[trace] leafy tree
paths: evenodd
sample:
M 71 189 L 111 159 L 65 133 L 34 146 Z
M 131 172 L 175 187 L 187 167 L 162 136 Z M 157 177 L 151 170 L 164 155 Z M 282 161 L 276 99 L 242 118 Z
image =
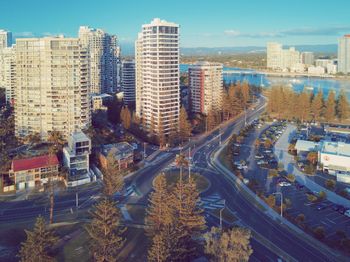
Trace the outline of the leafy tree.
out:
M 318 153 L 316 152 L 309 152 L 307 155 L 307 160 L 314 165 L 317 163 L 318 157 Z
M 47 228 L 45 224 L 45 220 L 43 217 L 39 216 L 36 220 L 33 231 L 24 230 L 27 236 L 26 241 L 21 243 L 21 247 L 19 252 L 20 262 L 48 262 L 55 261 L 51 254 L 52 248 L 57 244 L 58 240 L 53 231 Z
M 320 191 L 319 194 L 319 199 L 322 200 L 323 200 L 327 197 L 326 192 L 322 191 Z
M 65 140 L 61 132 L 59 131 L 51 131 L 48 138 L 48 142 L 49 142 L 55 147 L 56 153 L 62 151 L 63 145 L 65 144 Z
M 325 182 L 325 184 L 326 188 L 330 190 L 334 190 L 335 188 L 336 183 L 335 181 L 331 179 L 327 179 Z
M 189 121 L 188 120 L 188 116 L 185 108 L 183 107 L 182 106 L 180 110 L 179 123 L 179 135 L 182 141 L 189 138 L 191 135 L 191 125 Z
M 162 262 L 169 261 L 171 254 L 171 240 L 169 234 L 167 234 L 167 231 L 163 229 L 153 236 L 150 249 L 148 251 L 148 261 L 151 262 Z
M 325 236 L 325 231 L 323 227 L 321 226 L 319 226 L 315 228 L 313 232 L 315 237 L 320 240 L 324 238 Z
M 222 232 L 219 228 L 212 227 L 210 232 L 206 233 L 205 236 L 206 245 L 205 246 L 205 252 L 210 255 L 213 261 L 224 262 L 228 261 L 232 262 L 236 262 L 249 261 L 250 256 L 253 252 L 250 243 L 251 234 L 249 230 L 244 228 L 236 227 L 231 229 L 226 232 Z
M 346 96 L 343 91 L 342 91 L 339 96 L 337 100 L 336 108 L 337 114 L 338 117 L 340 121 L 344 121 L 344 120 L 348 119 L 349 115 L 349 104 L 347 99 Z
M 93 211 L 91 212 L 92 218 L 91 222 L 86 226 L 86 230 L 90 238 L 90 251 L 95 261 L 116 261 L 116 258 L 120 250 L 124 244 L 124 240 L 122 236 L 125 230 L 125 228 L 120 227 L 120 213 L 116 206 L 115 202 L 106 198 L 105 198 L 95 206 Z
M 123 107 L 121 111 L 121 115 L 120 117 L 123 125 L 125 129 L 129 129 L 131 125 L 132 121 L 132 118 L 131 113 L 128 107 Z
M 295 219 L 298 224 L 300 224 L 304 222 L 305 220 L 305 215 L 301 213 L 300 214 L 299 213 Z
M 112 151 L 108 153 L 107 158 L 107 165 L 103 170 L 103 192 L 105 196 L 111 197 L 114 193 L 119 192 L 123 189 L 124 185 L 123 171 L 120 170 L 118 163 L 114 156 L 114 152 Z
M 296 179 L 294 175 L 292 174 L 288 174 L 287 177 L 288 180 L 293 183 L 293 181 L 294 183 Z
M 335 93 L 332 91 L 330 91 L 328 95 L 327 101 L 326 103 L 324 115 L 327 122 L 333 121 L 335 118 L 336 114 L 336 110 Z
M 272 195 L 270 195 L 264 199 L 267 204 L 272 208 L 274 208 L 276 204 L 276 200 L 275 196 L 271 194 Z

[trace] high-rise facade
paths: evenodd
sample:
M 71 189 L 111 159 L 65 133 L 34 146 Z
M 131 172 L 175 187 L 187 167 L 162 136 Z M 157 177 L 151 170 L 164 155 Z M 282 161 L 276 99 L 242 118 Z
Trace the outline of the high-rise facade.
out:
M 123 93 L 124 98 L 124 102 L 126 105 L 130 105 L 135 103 L 135 61 L 131 60 L 126 60 L 122 61 L 122 83 L 121 85 Z
M 267 44 L 267 68 L 284 70 L 288 69 L 289 70 L 294 67 L 301 62 L 300 56 L 300 52 L 296 50 L 293 46 L 288 49 L 283 49 L 281 43 L 270 42 L 268 43 Z
M 301 63 L 305 64 L 306 65 L 313 65 L 315 63 L 314 54 L 313 52 L 302 52 L 301 55 Z
M 7 47 L 11 47 L 12 43 L 12 33 L 8 31 L 4 30 L 1 29 L 0 32 L 0 50 Z
M 72 134 L 85 128 L 90 125 L 89 81 L 88 76 L 88 55 L 86 49 L 81 47 L 80 43 L 78 38 L 51 37 L 43 38 L 29 38 L 17 39 L 16 44 L 16 86 L 14 107 L 15 109 L 15 133 L 17 137 L 23 137 L 35 133 L 39 133 L 43 139 L 47 139 L 51 131 L 60 131 L 66 139 Z
M 6 97 L 6 102 L 11 105 L 13 105 L 15 94 L 16 75 L 15 68 L 16 70 L 16 65 L 15 48 L 13 47 L 7 47 L 0 50 L 0 87 L 5 89 Z
M 350 73 L 350 35 L 345 35 L 339 39 L 338 48 L 338 72 L 345 73 L 345 74 Z
M 118 41 L 117 36 L 108 34 L 100 29 L 96 29 L 85 26 L 81 26 L 79 29 L 79 38 L 83 47 L 87 48 L 89 59 L 89 67 L 90 89 L 91 94 L 112 93 L 117 91 L 119 76 L 118 65 L 120 62 L 120 49 L 118 45 Z
M 179 116 L 180 102 L 179 71 L 179 25 L 156 18 L 149 24 L 142 25 L 142 31 L 137 40 L 135 45 L 136 73 L 136 114 L 141 117 L 144 123 L 149 127 L 153 126 L 155 133 L 159 131 L 160 123 L 165 134 L 169 133 L 173 125 L 177 125 Z
M 223 68 L 222 64 L 216 63 L 203 62 L 199 62 L 195 64 L 190 66 L 188 72 L 189 78 L 190 100 L 191 108 L 192 112 L 196 113 L 200 113 L 207 114 L 210 112 L 220 112 L 222 108 L 223 81 Z

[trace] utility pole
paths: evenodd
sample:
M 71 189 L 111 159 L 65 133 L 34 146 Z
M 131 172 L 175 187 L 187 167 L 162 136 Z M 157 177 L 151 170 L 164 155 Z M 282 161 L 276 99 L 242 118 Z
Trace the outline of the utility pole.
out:
M 276 192 L 272 194 L 275 195 L 280 195 L 281 200 L 280 207 L 280 216 L 283 217 L 283 196 L 282 192 Z
M 145 159 L 146 155 L 146 142 L 143 142 L 143 161 Z
M 224 203 L 224 207 L 220 209 L 220 229 L 222 232 L 222 212 L 225 208 L 226 200 L 225 202 L 225 198 L 223 201 Z
M 221 129 L 221 123 L 219 126 L 219 143 L 221 146 L 222 142 Z
M 78 192 L 76 192 L 76 208 L 80 207 L 79 206 L 79 203 Z
M 247 124 L 247 117 L 246 106 L 244 107 L 245 115 L 245 127 Z
M 188 161 L 189 174 L 189 178 L 191 178 L 191 147 L 189 147 L 188 155 L 189 163 Z

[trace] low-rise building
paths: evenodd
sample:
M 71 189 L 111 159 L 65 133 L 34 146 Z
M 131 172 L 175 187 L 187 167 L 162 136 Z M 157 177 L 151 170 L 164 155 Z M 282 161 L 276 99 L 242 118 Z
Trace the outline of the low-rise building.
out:
M 34 187 L 35 185 L 39 185 L 47 183 L 50 176 L 54 180 L 58 180 L 58 171 L 59 163 L 58 159 L 56 155 L 42 155 L 24 159 L 16 159 L 12 160 L 11 167 L 9 173 L 9 177 L 13 179 L 17 190 Z
M 67 186 L 74 186 L 83 184 L 87 183 L 91 181 L 91 177 L 89 163 L 89 156 L 91 152 L 91 142 L 90 138 L 86 136 L 83 132 L 76 132 L 71 135 L 68 140 L 68 146 L 64 147 L 63 150 L 64 165 L 69 169 L 69 175 L 67 181 Z
M 321 75 L 325 74 L 325 68 L 321 66 L 310 66 L 312 67 L 308 67 L 308 73 L 310 74 Z
M 108 94 L 95 94 L 91 96 L 91 106 L 92 112 L 96 112 L 98 110 L 107 111 L 107 106 L 106 108 L 105 104 L 108 100 L 112 99 L 112 96 Z
M 99 158 L 101 166 L 103 169 L 108 168 L 108 156 L 113 156 L 113 157 L 117 162 L 119 167 L 119 171 L 121 169 L 129 168 L 128 167 L 133 164 L 134 158 L 134 148 L 129 143 L 125 142 L 121 142 L 119 143 L 104 145 L 103 145 L 100 153 L 99 154 Z

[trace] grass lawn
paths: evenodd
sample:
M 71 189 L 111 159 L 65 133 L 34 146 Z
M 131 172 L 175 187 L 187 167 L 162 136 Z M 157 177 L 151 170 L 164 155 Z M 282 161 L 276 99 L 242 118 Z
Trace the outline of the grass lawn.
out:
M 134 222 L 139 223 L 144 223 L 144 220 L 146 212 L 146 207 L 142 206 L 143 205 L 127 204 L 126 207 L 127 210 Z
M 199 192 L 205 191 L 210 185 L 209 181 L 203 176 L 197 173 L 191 173 L 191 176 L 194 180 L 196 184 L 197 188 Z M 179 171 L 168 171 L 164 173 L 169 187 L 173 187 L 179 179 L 180 175 Z M 183 173 L 183 178 L 187 178 L 188 176 L 188 172 L 184 170 Z
M 64 247 L 60 250 L 56 256 L 57 261 L 83 262 L 87 261 L 91 261 L 88 244 L 88 235 L 85 230 L 81 230 L 81 232 L 74 238 L 65 243 Z
M 222 212 L 222 216 L 223 220 L 227 221 L 229 223 L 233 223 L 238 220 L 237 219 L 234 215 L 229 209 L 225 208 Z M 214 216 L 215 216 L 219 218 L 220 216 L 220 209 L 216 209 L 211 212 Z

